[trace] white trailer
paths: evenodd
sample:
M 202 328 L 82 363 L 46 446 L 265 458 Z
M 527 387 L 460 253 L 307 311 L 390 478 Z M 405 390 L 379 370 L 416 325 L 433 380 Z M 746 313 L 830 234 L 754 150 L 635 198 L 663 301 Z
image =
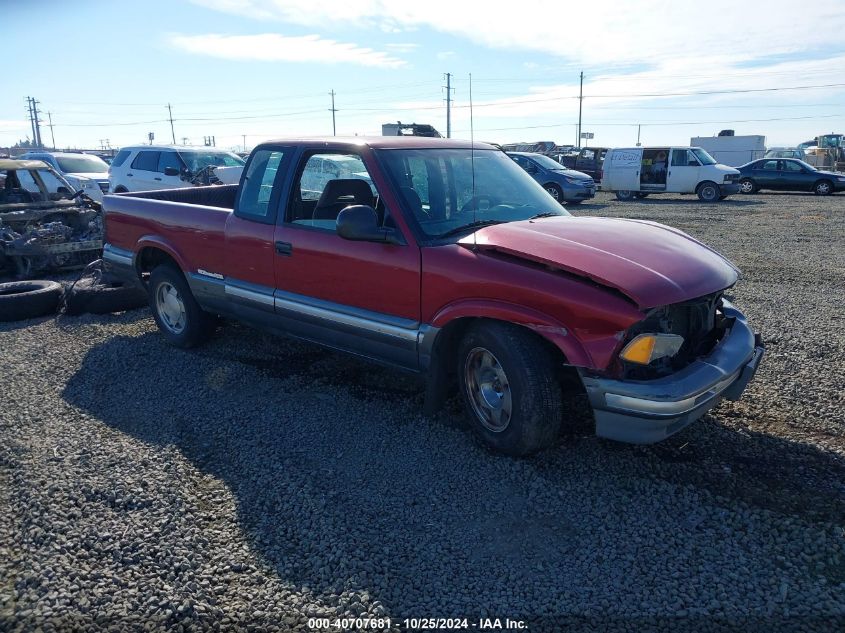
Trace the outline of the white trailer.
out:
M 763 158 L 766 150 L 766 137 L 759 135 L 747 135 L 743 136 L 692 137 L 689 144 L 694 147 L 700 147 L 708 152 L 719 163 L 734 167 L 743 165 L 759 158 Z

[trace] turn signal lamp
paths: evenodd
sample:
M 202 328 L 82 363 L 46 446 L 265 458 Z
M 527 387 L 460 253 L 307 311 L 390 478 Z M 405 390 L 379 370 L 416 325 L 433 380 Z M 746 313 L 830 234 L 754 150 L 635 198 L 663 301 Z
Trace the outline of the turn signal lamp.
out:
M 675 355 L 680 349 L 684 341 L 682 336 L 671 334 L 640 334 L 627 344 L 620 354 L 621 358 L 629 362 L 646 365 L 657 359 Z

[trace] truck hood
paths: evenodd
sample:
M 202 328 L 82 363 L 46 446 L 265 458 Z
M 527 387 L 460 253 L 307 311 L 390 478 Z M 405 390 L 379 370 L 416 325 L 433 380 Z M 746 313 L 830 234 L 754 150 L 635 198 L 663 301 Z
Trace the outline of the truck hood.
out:
M 585 278 L 619 291 L 643 309 L 686 301 L 728 288 L 737 281 L 739 271 L 726 258 L 681 231 L 656 223 L 637 220 L 587 217 L 557 217 L 506 223 L 483 228 L 457 242 L 466 248 L 476 248 L 482 252 L 494 252 L 538 263 Z
M 108 173 L 104 172 L 100 173 L 84 172 L 85 173 L 68 173 L 64 174 L 66 178 L 72 178 L 80 180 L 85 180 L 108 181 Z

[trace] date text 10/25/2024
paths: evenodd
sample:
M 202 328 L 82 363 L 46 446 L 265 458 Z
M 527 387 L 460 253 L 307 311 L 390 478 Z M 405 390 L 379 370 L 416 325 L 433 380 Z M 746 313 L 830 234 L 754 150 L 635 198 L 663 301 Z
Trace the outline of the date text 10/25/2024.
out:
M 527 630 L 527 624 L 521 620 L 512 620 L 508 618 L 481 618 L 474 620 L 467 618 L 441 618 L 428 617 L 424 618 L 406 618 L 401 620 L 388 618 L 308 618 L 308 628 L 319 630 L 332 630 L 341 631 L 370 629 L 376 631 L 390 630 L 394 626 L 398 625 L 407 630 Z

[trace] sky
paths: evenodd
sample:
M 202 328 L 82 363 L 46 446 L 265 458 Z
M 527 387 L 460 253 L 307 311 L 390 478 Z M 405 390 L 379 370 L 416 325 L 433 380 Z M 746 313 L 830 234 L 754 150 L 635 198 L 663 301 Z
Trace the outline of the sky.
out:
M 0 148 L 32 137 L 26 97 L 38 99 L 44 144 L 65 148 L 117 147 L 146 142 L 151 131 L 156 142 L 202 144 L 205 136 L 214 136 L 217 146 L 241 150 L 271 138 L 332 134 L 332 90 L 337 135 L 378 135 L 384 122 L 428 123 L 447 135 L 446 75 L 450 73 L 452 137 L 504 143 L 542 141 L 577 145 L 580 75 L 583 71 L 582 131 L 595 136 L 585 144 L 613 146 L 652 145 L 689 143 L 693 136 L 713 136 L 723 129 L 766 136 L 768 146 L 792 146 L 826 132 L 845 132 L 845 0 L 743 2 L 715 0 L 488 1 L 405 0 L 117 0 L 31 1 L 0 0 L 0 37 L 6 52 L 18 52 L 5 66 L 0 95 Z

